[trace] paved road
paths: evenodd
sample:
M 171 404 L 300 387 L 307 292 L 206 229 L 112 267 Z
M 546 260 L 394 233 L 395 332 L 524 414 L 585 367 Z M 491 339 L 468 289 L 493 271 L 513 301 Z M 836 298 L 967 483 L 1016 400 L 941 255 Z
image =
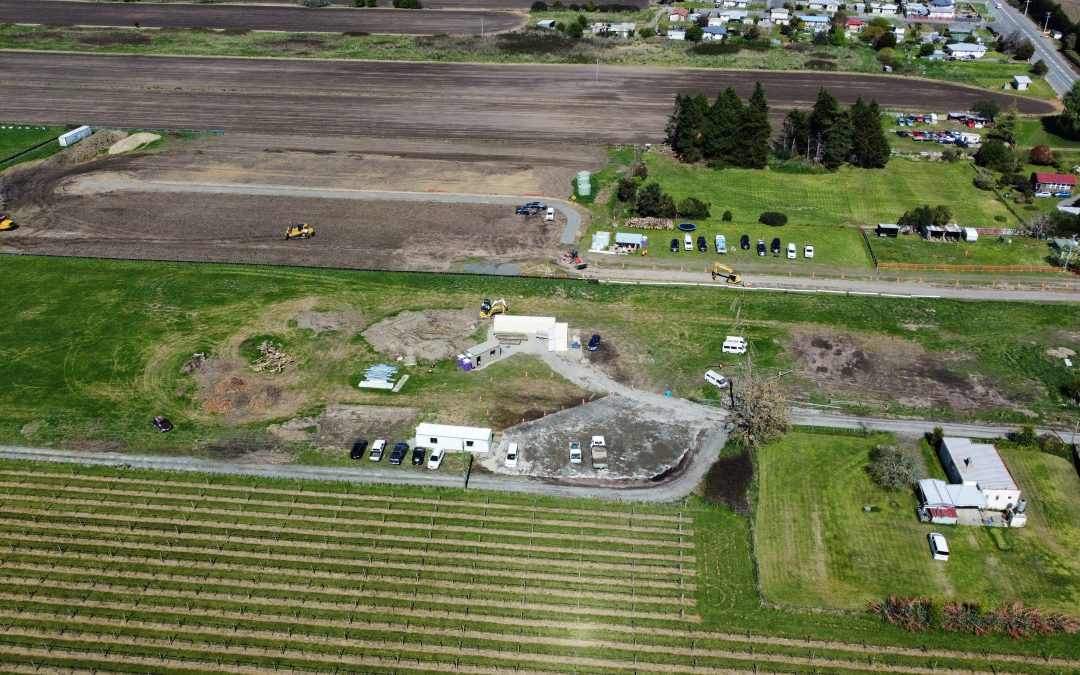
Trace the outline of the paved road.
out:
M 89 177 L 78 180 L 81 188 L 104 191 L 123 190 L 146 192 L 233 194 L 341 199 L 437 202 L 456 203 L 519 205 L 534 198 L 509 195 L 493 195 L 354 190 L 350 189 L 309 188 L 292 186 L 215 184 L 207 183 L 200 184 L 158 181 L 144 181 L 96 178 Z M 571 244 L 576 240 L 582 221 L 581 214 L 567 203 L 548 199 L 544 202 L 564 215 L 567 221 L 560 239 L 560 244 Z
M 886 76 L 833 73 L 803 73 L 643 67 L 600 67 L 600 82 L 595 82 L 595 66 L 362 62 L 341 60 L 245 59 L 7 52 L 0 70 L 0 119 L 29 123 L 75 123 L 101 126 L 272 132 L 300 134 L 421 138 L 572 142 L 603 144 L 661 141 L 676 94 L 701 92 L 711 97 L 730 85 L 748 97 L 756 80 L 763 83 L 777 118 L 793 106 L 810 107 L 823 85 L 848 104 L 858 96 L 876 98 L 885 109 L 965 109 L 978 99 L 994 99 L 1005 109 L 1014 101 L 1024 113 L 1045 114 L 1057 109 L 1051 103 L 947 83 Z
M 332 8 L 318 10 L 299 7 L 189 4 L 170 4 L 69 2 L 62 0 L 0 0 L 0 22 L 24 24 L 71 24 L 85 26 L 116 27 L 241 29 L 270 31 L 339 33 L 349 31 L 385 34 L 428 35 L 438 33 L 469 35 L 489 34 L 515 29 L 524 24 L 526 17 L 517 13 L 450 9 L 442 10 L 415 10 Z
M 1001 34 L 1007 34 L 1018 31 L 1029 39 L 1035 47 L 1035 53 L 1029 61 L 1033 63 L 1041 59 L 1049 68 L 1046 79 L 1058 96 L 1062 96 L 1070 90 L 1078 77 L 1066 58 L 1058 51 L 1056 43 L 1042 34 L 1043 16 L 1027 18 L 1022 11 L 1011 6 L 1004 1 L 990 0 L 996 3 L 993 10 L 998 22 L 992 25 Z
M 682 285 L 709 286 L 736 292 L 779 291 L 783 292 L 878 296 L 880 297 L 1003 301 L 1066 303 L 1080 303 L 1080 281 L 1070 277 L 1065 280 L 1055 279 L 1045 289 L 1031 284 L 1017 289 L 1015 285 L 983 286 L 959 286 L 949 283 L 918 283 L 909 279 L 902 281 L 890 281 L 885 277 L 840 279 L 834 276 L 822 277 L 789 277 L 763 274 L 743 275 L 744 286 L 731 286 L 721 282 L 712 282 L 703 262 L 697 271 L 680 271 L 676 269 L 620 269 L 601 259 L 598 266 L 590 259 L 590 267 L 580 275 L 584 278 L 595 278 L 611 283 L 654 285 Z M 860 275 L 869 275 L 872 271 L 860 271 Z

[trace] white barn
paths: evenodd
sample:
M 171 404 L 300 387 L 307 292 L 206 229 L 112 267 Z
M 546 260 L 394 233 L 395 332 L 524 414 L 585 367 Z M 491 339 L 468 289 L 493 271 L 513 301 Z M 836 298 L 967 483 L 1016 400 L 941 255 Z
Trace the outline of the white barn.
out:
M 416 427 L 415 447 L 439 448 L 448 451 L 489 452 L 492 444 L 492 430 L 488 428 L 479 428 L 428 423 L 421 423 Z
M 945 437 L 941 442 L 938 453 L 944 469 L 951 483 L 976 486 L 982 494 L 986 502 L 986 508 L 993 510 L 1003 510 L 1017 506 L 1020 500 L 1021 492 L 1014 478 L 994 445 L 983 443 L 973 443 L 969 438 Z

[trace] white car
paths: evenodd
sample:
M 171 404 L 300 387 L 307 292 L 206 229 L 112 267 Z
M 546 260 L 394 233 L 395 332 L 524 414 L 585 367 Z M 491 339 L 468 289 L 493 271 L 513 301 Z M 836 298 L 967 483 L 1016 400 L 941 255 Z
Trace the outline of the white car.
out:
M 554 208 L 547 208 L 545 215 L 545 221 L 549 222 L 554 221 L 555 212 Z
M 687 252 L 693 250 L 693 242 L 692 238 L 690 234 L 684 234 L 684 248 Z
M 441 448 L 436 448 L 432 450 L 428 460 L 427 467 L 431 470 L 436 470 L 440 467 L 445 455 L 445 450 Z
M 787 249 L 786 257 L 789 259 L 795 259 L 797 256 L 797 249 L 795 243 L 789 243 Z
M 808 259 L 812 259 L 814 256 L 814 247 L 811 245 L 806 245 L 804 248 L 804 258 Z
M 386 441 L 382 439 L 374 441 L 372 448 L 369 454 L 369 460 L 372 461 L 377 462 L 381 460 L 386 446 Z
M 945 538 L 941 533 L 932 532 L 927 535 L 927 537 L 933 559 L 936 560 L 947 561 L 949 558 L 949 549 Z
M 572 441 L 569 444 L 569 462 L 575 464 L 580 464 L 582 461 L 582 455 L 580 442 Z
M 1035 197 L 1040 198 L 1046 198 L 1051 197 L 1051 193 L 1048 191 L 1039 191 L 1034 194 Z
M 518 461 L 518 445 L 515 443 L 510 443 L 506 454 L 505 465 L 508 468 L 516 468 Z

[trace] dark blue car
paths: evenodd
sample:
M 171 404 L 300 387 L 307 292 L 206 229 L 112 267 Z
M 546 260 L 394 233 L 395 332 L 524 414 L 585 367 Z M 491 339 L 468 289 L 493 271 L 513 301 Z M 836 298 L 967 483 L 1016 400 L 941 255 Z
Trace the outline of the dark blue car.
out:
M 601 343 L 601 334 L 594 334 L 590 339 L 587 346 L 588 351 L 596 351 Z

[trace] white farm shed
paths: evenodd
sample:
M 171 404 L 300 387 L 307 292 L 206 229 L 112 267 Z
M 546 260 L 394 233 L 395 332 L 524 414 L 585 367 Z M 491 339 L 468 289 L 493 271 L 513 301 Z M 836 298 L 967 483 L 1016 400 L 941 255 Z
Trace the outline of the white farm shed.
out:
M 1017 483 L 994 445 L 983 443 L 973 443 L 969 438 L 945 437 L 941 442 L 938 453 L 943 466 L 951 482 L 955 484 L 974 485 L 978 487 L 986 501 L 986 508 L 993 510 L 1004 510 L 1018 505 L 1021 493 Z
M 420 423 L 416 429 L 415 446 L 420 447 L 437 448 L 449 451 L 490 452 L 492 440 L 492 430 L 488 428 L 479 428 L 428 423 Z
M 505 344 L 515 344 L 534 339 L 543 339 L 548 341 L 548 351 L 568 351 L 568 325 L 563 322 L 559 322 L 553 317 L 542 317 L 501 314 L 494 317 L 493 326 L 493 333 L 496 339 Z

